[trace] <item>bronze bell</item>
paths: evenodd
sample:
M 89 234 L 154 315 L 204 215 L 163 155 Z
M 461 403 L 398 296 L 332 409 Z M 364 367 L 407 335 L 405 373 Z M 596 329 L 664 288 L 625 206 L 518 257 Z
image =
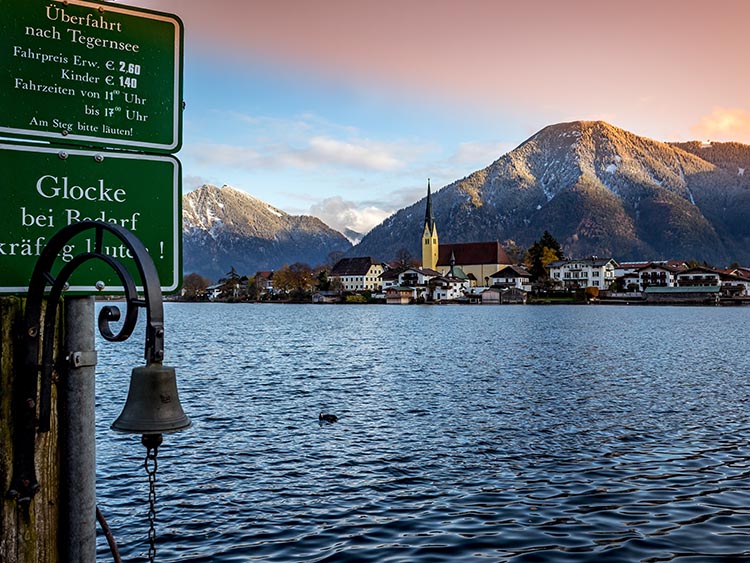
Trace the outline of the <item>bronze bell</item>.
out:
M 190 426 L 191 422 L 183 410 L 179 400 L 176 382 L 176 376 L 174 368 L 156 363 L 152 363 L 145 366 L 138 367 L 133 369 L 126 403 L 120 415 L 111 426 L 112 430 L 136 434 L 158 434 L 179 431 Z

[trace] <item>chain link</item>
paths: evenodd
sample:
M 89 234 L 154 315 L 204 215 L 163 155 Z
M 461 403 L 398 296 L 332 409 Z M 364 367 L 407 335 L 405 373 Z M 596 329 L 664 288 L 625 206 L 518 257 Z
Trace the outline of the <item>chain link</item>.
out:
M 144 466 L 148 476 L 149 486 L 149 494 L 148 496 L 149 508 L 148 514 L 149 526 L 148 536 L 149 544 L 148 556 L 150 563 L 154 563 L 156 555 L 156 533 L 155 529 L 156 513 L 156 478 L 158 466 L 157 457 L 158 447 L 161 443 L 161 435 L 144 435 L 142 440 L 147 449 Z

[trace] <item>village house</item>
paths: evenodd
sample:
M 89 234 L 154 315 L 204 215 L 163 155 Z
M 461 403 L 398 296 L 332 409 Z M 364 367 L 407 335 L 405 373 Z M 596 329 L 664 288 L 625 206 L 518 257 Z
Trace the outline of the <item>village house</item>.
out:
M 750 295 L 750 270 L 746 268 L 731 268 L 724 270 L 720 270 L 722 285 L 722 293 L 731 296 L 745 296 Z
M 531 292 L 531 275 L 523 266 L 509 265 L 490 276 L 490 286 L 503 289 L 514 288 L 524 291 Z
M 551 262 L 548 266 L 551 280 L 566 289 L 574 289 L 590 287 L 595 287 L 601 289 L 608 289 L 615 280 L 615 269 L 617 265 L 613 259 L 601 259 L 596 256 L 589 259 L 570 259 Z
M 328 275 L 330 281 L 338 280 L 345 291 L 355 292 L 368 291 L 380 291 L 382 288 L 382 282 L 381 277 L 384 271 L 384 265 L 377 262 L 371 257 L 356 257 L 352 258 L 344 258 L 338 261 Z
M 335 291 L 319 291 L 312 294 L 312 303 L 317 304 L 332 304 L 340 302 L 341 298 L 339 292 Z
M 721 273 L 714 269 L 702 266 L 698 266 L 681 271 L 676 274 L 676 281 L 675 285 L 681 287 L 700 287 L 721 286 Z
M 461 278 L 449 276 L 438 276 L 433 282 L 432 300 L 436 302 L 447 301 L 453 301 L 465 298 L 466 292 L 470 287 L 470 282 L 467 277 Z
M 394 286 L 389 286 L 385 293 L 386 295 L 386 304 L 408 304 L 414 302 L 415 289 L 407 286 L 393 285 Z
M 422 286 L 427 287 L 430 280 L 440 276 L 439 272 L 427 268 L 419 267 L 411 267 L 413 268 L 408 268 L 399 273 L 398 281 L 399 285 L 416 286 Z
M 617 264 L 615 271 L 615 278 L 624 290 L 632 292 L 641 291 L 639 288 L 640 284 L 640 277 L 638 271 L 642 268 L 648 266 L 651 262 L 622 262 Z
M 481 292 L 481 304 L 525 304 L 527 300 L 528 295 L 525 290 L 514 287 L 501 288 L 497 287 L 491 287 Z
M 677 281 L 676 285 L 680 287 L 719 287 L 720 291 L 723 296 L 743 296 L 750 295 L 750 277 L 741 269 L 735 269 L 719 270 L 703 266 L 698 266 L 676 273 Z
M 399 279 L 401 271 L 394 269 L 387 269 L 381 274 L 380 279 L 380 283 L 382 291 L 386 292 L 388 288 L 396 286 L 399 284 Z
M 676 283 L 676 276 L 681 270 L 678 268 L 670 266 L 665 263 L 650 262 L 636 270 L 637 276 L 638 290 L 643 291 L 648 287 L 674 287 Z
M 469 276 L 465 273 L 462 267 L 456 264 L 455 256 L 452 254 L 449 261 L 449 268 L 446 273 L 433 279 L 430 284 L 432 288 L 432 292 L 431 299 L 436 302 L 453 301 L 465 298 L 466 292 L 472 287 L 472 281 Z
M 395 283 L 390 282 L 386 290 L 385 288 L 386 302 L 390 304 L 404 304 L 414 302 L 418 300 L 429 301 L 434 300 L 434 290 L 439 287 L 442 288 L 453 283 L 459 283 L 463 280 L 446 279 L 441 276 L 439 272 L 430 269 L 419 267 L 412 267 L 399 272 Z M 468 283 L 464 279 L 463 283 Z
M 273 285 L 273 279 L 274 271 L 257 271 L 254 277 L 255 283 L 258 288 L 260 293 L 273 293 L 274 288 Z
M 399 286 L 413 288 L 412 296 L 414 300 L 421 298 L 426 301 L 431 299 L 432 295 L 432 289 L 430 283 L 432 280 L 441 276 L 439 272 L 427 268 L 419 267 L 408 268 L 399 274 Z

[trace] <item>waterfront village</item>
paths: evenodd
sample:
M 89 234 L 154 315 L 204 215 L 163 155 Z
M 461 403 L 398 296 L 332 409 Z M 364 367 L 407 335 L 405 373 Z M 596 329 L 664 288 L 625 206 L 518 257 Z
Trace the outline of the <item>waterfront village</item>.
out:
M 322 268 L 315 272 L 305 265 L 293 265 L 278 271 L 260 271 L 250 278 L 237 274 L 234 269 L 215 285 L 196 285 L 187 276 L 182 298 L 216 301 L 273 300 L 321 303 L 375 303 L 398 304 L 428 303 L 506 304 L 551 303 L 696 304 L 750 304 L 750 268 L 736 267 L 717 269 L 704 264 L 676 260 L 619 262 L 607 257 L 563 258 L 559 243 L 547 232 L 526 253 L 525 264 L 514 263 L 499 241 L 439 244 L 436 224 L 433 213 L 429 186 L 422 237 L 422 260 L 420 265 L 406 255 L 391 263 L 378 262 L 371 257 L 342 257 L 329 268 Z

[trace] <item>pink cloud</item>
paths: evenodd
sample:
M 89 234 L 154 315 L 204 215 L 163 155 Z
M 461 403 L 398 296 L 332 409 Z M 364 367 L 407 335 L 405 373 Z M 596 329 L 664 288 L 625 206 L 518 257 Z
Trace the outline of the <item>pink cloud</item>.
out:
M 737 141 L 744 142 L 750 142 L 750 111 L 739 108 L 734 108 L 730 109 L 726 108 L 716 107 L 710 115 L 703 116 L 699 122 L 690 129 L 693 133 L 703 140 Z
M 746 26 L 750 18 L 750 2 L 739 0 L 631 0 L 627 3 L 592 0 L 469 0 L 411 0 L 407 1 L 357 0 L 212 0 L 209 6 L 203 2 L 179 0 L 132 0 L 150 8 L 178 14 L 185 22 L 189 53 L 236 61 L 238 70 L 244 61 L 253 61 L 294 72 L 299 71 L 359 88 L 366 96 L 384 91 L 391 99 L 448 104 L 481 112 L 520 113 L 537 116 L 535 125 L 595 115 L 617 115 L 619 125 L 660 138 L 668 131 L 689 131 L 689 124 L 715 106 L 739 107 L 750 88 L 750 74 L 743 72 L 750 41 Z

